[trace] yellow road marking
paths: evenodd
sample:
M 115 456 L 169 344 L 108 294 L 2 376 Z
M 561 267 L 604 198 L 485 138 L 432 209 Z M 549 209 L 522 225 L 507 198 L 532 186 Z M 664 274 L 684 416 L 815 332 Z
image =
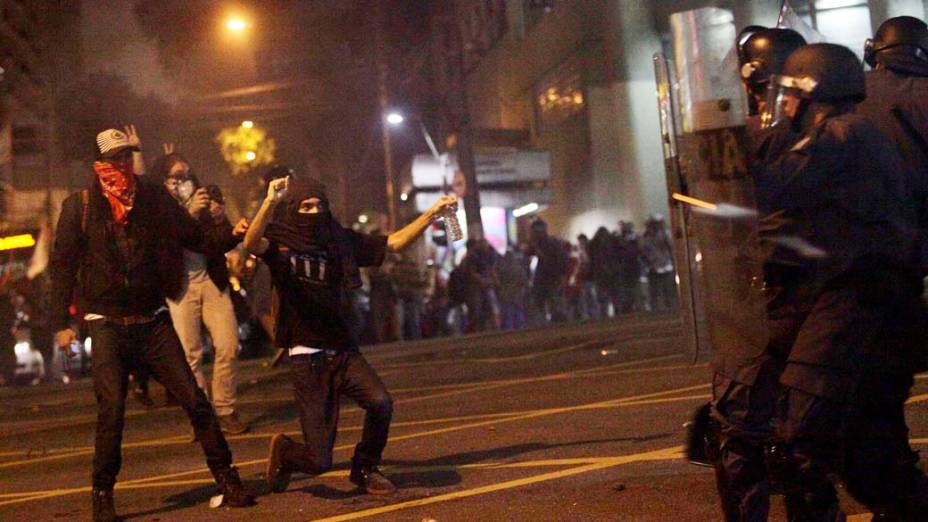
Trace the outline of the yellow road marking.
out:
M 495 413 L 490 413 L 409 421 L 400 421 L 391 423 L 391 428 L 395 428 L 448 423 L 473 420 L 496 419 L 531 413 L 542 413 L 552 411 L 548 408 L 541 409 Z M 0 468 L 57 460 L 83 455 L 92 454 L 94 448 L 90 446 L 69 449 L 67 453 L 33 458 L 15 462 L 0 463 Z M 171 437 L 123 444 L 122 449 L 146 447 L 158 447 L 170 445 L 190 445 L 191 442 L 187 436 L 175 436 Z M 619 406 L 629 406 L 675 402 L 683 400 L 710 399 L 710 394 L 679 397 L 655 399 L 623 403 Z M 227 441 L 269 439 L 279 431 L 226 436 Z M 338 432 L 348 432 L 361 431 L 364 426 L 339 427 Z M 296 430 L 284 432 L 287 436 L 300 436 L 303 432 Z M 603 404 L 600 408 L 612 408 L 618 405 L 612 404 Z
M 584 457 L 507 462 L 490 462 L 463 464 L 445 464 L 414 466 L 382 466 L 385 472 L 392 474 L 407 473 L 420 473 L 440 471 L 516 469 L 542 467 L 559 467 L 584 465 L 614 460 L 617 456 L 603 456 L 601 457 Z M 210 485 L 216 482 L 210 478 L 159 482 L 152 482 L 137 484 L 131 484 L 117 483 L 116 489 L 140 489 L 162 487 L 173 487 L 191 485 Z M 32 491 L 26 492 L 0 494 L 0 498 L 27 498 L 44 496 L 50 491 Z M 317 478 L 340 478 L 349 476 L 350 470 L 345 469 L 330 471 L 313 477 Z M 90 487 L 83 487 L 82 490 L 90 491 Z
M 682 458 L 682 447 L 677 446 L 644 453 L 609 459 L 596 463 L 584 465 L 564 470 L 546 473 L 525 478 L 507 481 L 431 497 L 423 498 L 370 509 L 353 512 L 317 520 L 317 522 L 341 522 L 417 507 L 520 487 L 528 485 L 594 471 L 629 463 L 636 462 Z
M 429 388 L 440 390 L 451 389 L 449 392 L 396 400 L 396 404 L 404 404 L 468 393 L 472 391 L 484 391 L 504 386 L 565 379 L 591 375 L 598 376 L 607 374 L 632 373 L 671 369 L 688 368 L 684 365 L 669 367 L 646 368 L 615 370 L 621 368 L 682 357 L 682 355 L 672 355 L 622 362 L 600 367 L 535 377 L 445 385 L 441 385 Z M 93 448 L 89 446 L 76 448 L 45 450 L 41 452 L 42 457 L 26 458 L 22 460 L 0 463 L 0 469 L 33 463 L 52 461 L 92 453 Z M 123 448 L 142 447 L 167 443 L 182 444 L 189 442 L 187 435 L 182 435 L 123 444 Z M 360 412 L 362 408 L 352 407 L 341 410 L 343 414 Z M 13 456 L 29 455 L 33 450 L 22 452 L 8 452 Z M 237 440 L 250 437 L 233 436 L 226 439 Z M 404 391 L 412 391 L 416 388 L 408 388 Z
M 693 391 L 708 387 L 708 383 L 699 385 L 683 387 L 616 399 L 565 407 L 552 408 L 504 417 L 465 424 L 392 437 L 390 442 L 397 442 L 405 440 L 426 437 L 488 425 L 529 419 L 569 412 L 601 408 L 607 405 L 626 405 L 630 406 L 642 404 L 643 400 Z M 119 483 L 126 485 L 160 482 L 171 479 L 209 472 L 208 468 L 203 467 L 191 470 L 126 481 Z M 13 503 L 71 494 L 88 490 L 84 488 L 71 488 L 67 489 L 51 490 L 43 495 L 0 502 L 0 506 Z M 264 464 L 267 460 L 263 458 L 235 463 L 240 469 L 248 466 Z M 333 448 L 336 451 L 353 448 L 355 444 L 348 444 Z
M 658 341 L 666 341 L 668 337 L 677 337 L 675 335 L 664 337 L 652 337 L 636 339 L 629 338 L 620 340 L 601 339 L 591 340 L 561 348 L 525 354 L 503 357 L 454 358 L 438 359 L 416 362 L 387 364 L 375 367 L 389 370 L 446 364 L 496 364 L 508 362 L 532 360 L 543 357 L 575 351 L 596 345 L 613 346 L 621 344 L 627 344 L 650 343 Z

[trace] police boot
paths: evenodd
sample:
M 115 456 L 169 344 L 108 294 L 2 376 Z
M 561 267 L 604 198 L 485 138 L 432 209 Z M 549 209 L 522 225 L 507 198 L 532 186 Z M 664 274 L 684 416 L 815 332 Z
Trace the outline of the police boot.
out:
M 214 474 L 218 488 L 218 493 L 222 496 L 221 505 L 231 507 L 248 507 L 254 505 L 254 497 L 246 493 L 238 473 L 237 468 L 233 466 L 226 470 Z
M 93 522 L 115 522 L 123 520 L 115 512 L 113 492 L 112 488 L 108 489 L 101 489 L 95 488 L 92 490 Z

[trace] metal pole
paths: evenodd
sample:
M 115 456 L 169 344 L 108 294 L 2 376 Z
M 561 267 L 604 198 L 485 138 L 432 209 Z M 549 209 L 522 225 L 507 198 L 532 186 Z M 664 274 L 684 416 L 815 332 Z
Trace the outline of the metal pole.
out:
M 451 16 L 449 22 L 452 26 L 451 32 L 454 36 L 454 48 L 457 82 L 458 112 L 456 124 L 458 133 L 457 138 L 457 153 L 458 165 L 463 174 L 466 184 L 466 193 L 464 199 L 464 206 L 467 217 L 468 235 L 475 231 L 482 236 L 483 231 L 480 211 L 481 205 L 476 173 L 476 167 L 473 148 L 473 131 L 469 108 L 469 104 L 467 90 L 464 37 L 459 24 L 457 22 L 455 2 L 451 2 Z
M 389 96 L 387 88 L 388 67 L 385 56 L 386 44 L 383 33 L 385 22 L 385 13 L 383 9 L 383 2 L 375 0 L 375 55 L 377 70 L 378 90 L 383 151 L 386 182 L 386 193 L 388 216 L 388 229 L 391 231 L 395 230 L 397 223 L 397 208 L 395 194 L 396 183 L 393 165 L 392 149 L 389 131 L 385 117 L 389 109 Z

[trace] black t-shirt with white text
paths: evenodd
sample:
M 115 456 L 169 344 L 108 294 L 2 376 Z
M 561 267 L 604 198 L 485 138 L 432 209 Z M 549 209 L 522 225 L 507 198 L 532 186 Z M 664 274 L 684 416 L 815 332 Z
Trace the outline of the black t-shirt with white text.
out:
M 271 240 L 267 250 L 261 257 L 268 266 L 280 299 L 275 330 L 275 342 L 278 347 L 287 348 L 296 346 L 347 351 L 357 351 L 357 338 L 350 292 L 343 281 L 342 264 L 337 255 L 338 249 L 334 243 L 307 251 L 298 252 Z M 386 236 L 364 234 L 345 229 L 355 264 L 359 267 L 376 266 L 383 262 L 387 248 Z

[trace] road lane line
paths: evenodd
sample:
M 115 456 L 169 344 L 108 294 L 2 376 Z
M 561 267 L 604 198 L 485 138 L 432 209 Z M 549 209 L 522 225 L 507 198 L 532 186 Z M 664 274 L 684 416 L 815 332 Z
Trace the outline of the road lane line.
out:
M 604 469 L 628 463 L 636 462 L 682 458 L 682 447 L 677 446 L 653 451 L 605 460 L 601 462 L 533 476 L 445 494 L 392 504 L 380 507 L 347 513 L 342 515 L 320 519 L 315 522 L 340 522 L 373 516 L 396 511 L 475 496 L 524 486 Z
M 397 428 L 435 424 L 451 423 L 463 421 L 502 418 L 531 413 L 549 412 L 553 408 L 542 408 L 540 409 L 478 414 L 407 421 L 399 421 L 391 423 L 391 428 Z M 165 438 L 126 443 L 122 445 L 123 450 L 144 447 L 160 447 L 172 445 L 188 445 L 192 444 L 187 436 L 174 436 Z M 27 459 L 17 463 L 0 463 L 0 469 L 14 466 L 2 464 L 13 464 L 17 465 L 54 460 L 89 454 L 93 452 L 92 445 L 78 448 L 71 448 L 67 454 L 46 456 Z M 620 404 L 623 406 L 655 404 L 698 399 L 711 399 L 711 394 L 687 396 L 636 401 Z M 253 433 L 240 435 L 226 436 L 227 441 L 269 439 L 280 432 L 274 432 Z M 353 432 L 363 430 L 363 425 L 339 427 L 338 432 Z M 303 433 L 298 430 L 282 432 L 289 436 L 299 436 Z M 615 404 L 603 404 L 600 408 L 614 408 Z M 16 456 L 21 456 L 23 452 L 19 452 Z
M 435 394 L 396 400 L 395 404 L 402 404 L 468 393 L 482 389 L 488 390 L 503 386 L 567 379 L 585 376 L 595 372 L 630 373 L 662 370 L 662 367 L 615 371 L 616 369 L 683 357 L 681 354 L 669 355 L 621 362 L 602 367 L 558 373 L 535 377 L 489 381 L 480 381 L 458 384 L 444 385 L 448 388 L 434 388 L 438 389 L 449 389 L 453 392 Z M 363 411 L 359 408 L 351 407 L 342 409 L 342 414 L 347 414 Z M 127 417 L 153 412 L 157 410 L 143 410 L 131 415 L 127 413 Z M 19 463 L 0 463 L 0 469 L 21 464 Z M 186 439 L 187 435 L 165 437 L 165 439 L 176 438 Z M 26 463 L 36 459 L 27 459 L 21 463 Z M 408 388 L 403 391 L 412 391 L 416 388 Z M 74 449 L 86 450 L 87 447 Z M 677 369 L 686 366 L 668 368 Z M 598 373 L 593 376 L 600 376 Z
M 559 407 L 499 418 L 432 430 L 391 437 L 391 442 L 396 442 L 412 439 L 426 437 L 483 426 L 503 423 L 590 409 L 599 408 L 606 404 L 619 405 L 663 396 L 689 392 L 708 387 L 708 383 L 699 385 L 683 387 L 616 399 L 565 407 Z M 138 479 L 123 481 L 122 484 L 134 484 L 156 482 L 174 478 L 209 472 L 208 468 L 203 467 L 191 470 Z M 235 463 L 239 468 L 267 463 L 265 458 Z M 338 450 L 353 448 L 356 444 L 348 444 L 334 448 Z M 75 490 L 65 490 L 59 494 L 67 495 Z M 5 505 L 1 501 L 0 506 Z M 58 495 L 54 492 L 49 494 Z
M 615 340 L 608 338 L 591 340 L 556 349 L 504 357 L 447 358 L 405 363 L 398 363 L 379 365 L 374 366 L 379 369 L 390 370 L 410 368 L 414 368 L 444 364 L 499 364 L 508 362 L 532 360 L 542 357 L 561 354 L 584 349 L 595 345 L 610 346 L 646 343 L 665 342 L 672 337 L 678 337 L 678 334 L 673 336 Z

